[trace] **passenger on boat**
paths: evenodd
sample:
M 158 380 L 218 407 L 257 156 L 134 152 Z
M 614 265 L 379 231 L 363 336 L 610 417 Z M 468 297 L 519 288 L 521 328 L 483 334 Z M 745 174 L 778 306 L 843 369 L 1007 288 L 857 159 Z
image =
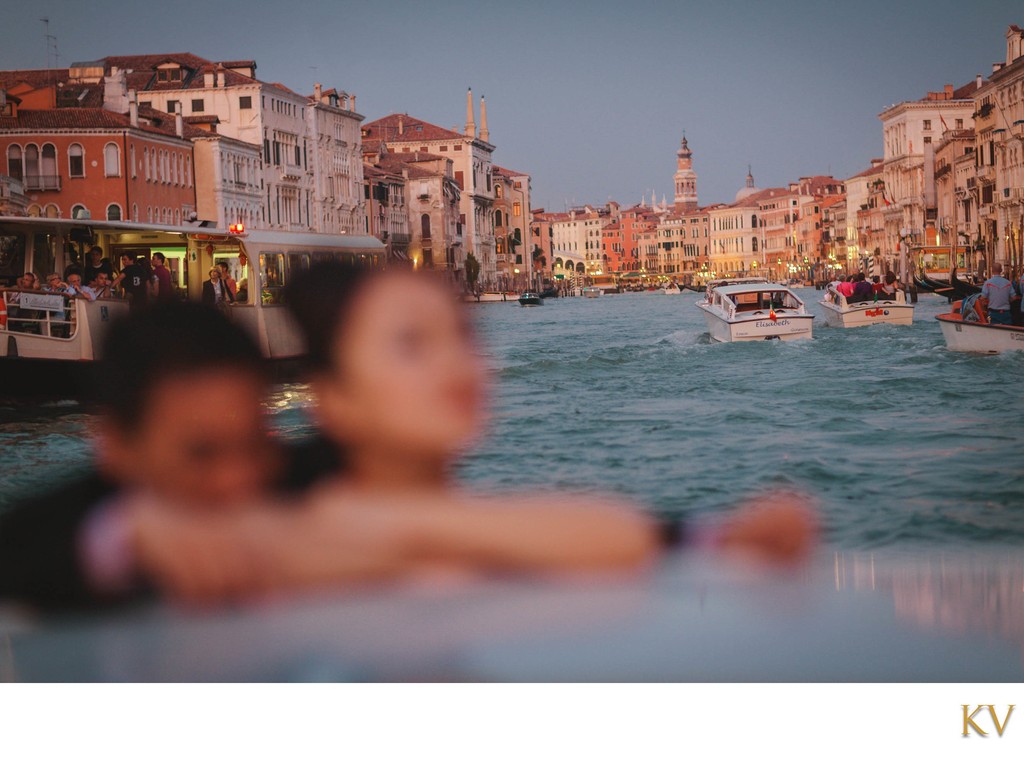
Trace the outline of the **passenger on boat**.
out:
M 121 257 L 122 270 L 112 283 L 112 290 L 121 287 L 123 295 L 130 300 L 130 309 L 135 310 L 145 306 L 148 302 L 151 289 L 150 279 L 152 274 L 130 255 L 126 254 Z
M 87 263 L 81 272 L 83 281 L 87 283 L 91 283 L 95 280 L 98 273 L 104 272 L 111 281 L 114 277 L 113 267 L 110 260 L 104 257 L 102 248 L 98 246 L 92 246 L 87 255 Z
M 64 282 L 59 274 L 54 272 L 47 275 L 45 282 L 41 289 L 43 292 L 54 293 L 65 293 L 68 289 L 68 283 Z
M 872 300 L 874 291 L 871 283 L 867 282 L 865 274 L 862 272 L 856 275 L 852 296 L 848 296 L 847 300 L 851 303 L 860 302 L 864 302 Z
M 995 324 L 1008 325 L 1012 324 L 1010 309 L 1011 298 L 1013 294 L 1012 283 L 1002 275 L 1002 264 L 996 261 L 992 266 L 992 275 L 983 285 L 981 294 L 987 301 L 988 317 L 989 323 Z
M 157 301 L 162 302 L 176 299 L 176 296 L 170 271 L 166 268 L 166 258 L 164 254 L 158 251 L 153 253 L 152 258 L 152 269 L 155 282 L 155 297 Z
M 244 276 L 238 283 L 238 289 L 236 295 L 236 303 L 247 303 L 249 294 L 248 289 L 248 279 Z
M 840 295 L 844 296 L 849 301 L 854 292 L 854 278 L 852 274 L 848 276 L 841 276 L 840 281 L 836 288 Z
M 899 288 L 896 276 L 892 271 L 886 271 L 885 279 L 881 286 L 879 297 L 891 300 L 895 299 L 896 293 Z
M 73 274 L 68 277 L 68 283 L 65 293 L 70 296 L 80 296 L 92 301 L 96 299 L 96 292 L 91 288 L 82 284 L 81 276 L 77 274 Z
M 232 296 L 237 296 L 237 284 L 230 274 L 230 267 L 226 262 L 222 261 L 217 264 L 217 268 L 219 269 L 221 281 L 226 285 Z
M 96 276 L 95 280 L 88 285 L 83 287 L 83 290 L 87 289 L 91 291 L 95 297 L 92 299 L 105 299 L 113 297 L 112 290 L 112 285 L 106 273 L 101 271 Z
M 210 269 L 209 274 L 209 279 L 203 283 L 202 300 L 204 304 L 209 306 L 224 307 L 234 302 L 234 296 L 228 288 L 221 278 L 221 270 L 218 266 Z

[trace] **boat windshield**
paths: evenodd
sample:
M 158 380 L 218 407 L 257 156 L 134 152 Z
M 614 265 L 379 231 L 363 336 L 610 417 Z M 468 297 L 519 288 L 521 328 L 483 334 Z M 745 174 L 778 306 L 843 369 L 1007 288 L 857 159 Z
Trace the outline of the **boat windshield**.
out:
M 783 290 L 765 290 L 762 291 L 730 294 L 729 298 L 735 305 L 737 312 L 771 309 L 797 309 L 801 306 L 799 302 L 790 292 Z

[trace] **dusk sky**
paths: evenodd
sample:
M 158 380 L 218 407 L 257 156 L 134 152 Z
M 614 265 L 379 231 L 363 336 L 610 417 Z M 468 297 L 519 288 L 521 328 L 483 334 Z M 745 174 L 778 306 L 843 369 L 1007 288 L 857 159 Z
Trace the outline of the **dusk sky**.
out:
M 293 0 L 276 4 L 187 0 L 149 5 L 127 0 L 5 2 L 0 69 L 37 68 L 124 54 L 190 52 L 212 60 L 256 59 L 258 77 L 309 95 L 315 82 L 357 94 L 357 110 L 370 120 L 399 111 L 444 127 L 464 126 L 466 88 L 485 96 L 495 163 L 532 174 L 533 206 L 562 211 L 568 205 L 616 200 L 632 205 L 653 190 L 671 200 L 676 151 L 684 129 L 694 156 L 700 203 L 731 202 L 751 163 L 758 187 L 783 185 L 802 176 L 830 173 L 842 179 L 861 171 L 883 150 L 878 114 L 890 104 L 923 96 L 947 83 L 962 85 L 1004 58 L 1007 25 L 1024 25 L 1021 0 L 913 0 L 728 2 L 503 2 L 344 2 Z M 41 18 L 49 17 L 49 46 Z

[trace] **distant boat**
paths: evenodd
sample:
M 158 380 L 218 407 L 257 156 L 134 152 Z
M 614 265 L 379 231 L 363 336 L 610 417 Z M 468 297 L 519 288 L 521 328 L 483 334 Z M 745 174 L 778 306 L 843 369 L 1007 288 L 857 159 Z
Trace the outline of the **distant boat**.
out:
M 539 306 L 543 305 L 543 300 L 541 296 L 538 292 L 529 291 L 523 293 L 517 298 L 521 306 Z
M 602 288 L 593 285 L 582 288 L 582 293 L 584 297 L 591 298 L 596 298 L 600 297 L 603 293 Z
M 849 303 L 847 299 L 830 285 L 828 289 L 828 297 L 819 302 L 824 311 L 825 321 L 828 326 L 845 328 L 884 324 L 911 325 L 913 320 L 914 306 L 907 303 L 903 292 L 898 290 L 893 296 L 888 296 L 884 299 Z
M 978 305 L 979 295 L 973 295 L 963 300 L 955 301 L 952 305 L 950 312 L 937 315 L 947 347 L 951 351 L 995 354 L 1011 351 L 1024 350 L 1024 327 L 994 324 L 989 323 L 983 309 Z
M 709 287 L 704 299 L 696 304 L 704 313 L 705 319 L 711 338 L 719 342 L 733 342 L 777 339 L 787 341 L 812 338 L 813 315 L 807 312 L 802 300 L 784 285 L 770 283 L 764 280 L 754 280 L 739 284 L 713 283 L 714 287 Z

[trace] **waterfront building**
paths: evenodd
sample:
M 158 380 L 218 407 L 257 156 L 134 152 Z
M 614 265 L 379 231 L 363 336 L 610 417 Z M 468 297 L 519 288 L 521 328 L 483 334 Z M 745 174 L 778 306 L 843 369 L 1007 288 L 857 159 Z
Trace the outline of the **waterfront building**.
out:
M 141 109 L 127 98 L 123 78 L 114 77 L 107 83 L 104 107 L 38 110 L 23 110 L 14 99 L 8 99 L 0 124 L 0 151 L 5 157 L 5 173 L 22 184 L 27 199 L 26 214 L 62 218 L 90 218 L 176 224 L 189 220 L 196 207 L 192 143 L 183 135 L 184 125 L 151 109 Z
M 309 99 L 281 85 L 255 79 L 256 63 L 251 60 L 214 62 L 189 53 L 127 56 L 110 56 L 97 61 L 76 62 L 66 69 L 0 72 L 0 84 L 22 99 L 23 105 L 41 109 L 107 108 L 116 113 L 127 113 L 129 101 L 137 104 L 141 114 L 152 110 L 184 119 L 183 136 L 201 140 L 196 156 L 203 165 L 203 181 L 222 181 L 222 185 L 196 187 L 202 202 L 202 218 L 220 224 L 242 222 L 253 228 L 327 232 L 358 232 L 365 215 L 360 209 L 361 193 L 358 122 L 363 118 L 355 112 L 355 96 L 331 90 Z M 107 93 L 112 88 L 121 90 L 122 105 L 111 107 Z M 260 152 L 259 164 L 253 163 L 251 149 L 241 147 L 238 143 L 255 146 Z
M 869 211 L 873 209 L 872 203 L 881 202 L 880 194 L 871 197 L 871 186 L 882 181 L 882 158 L 871 159 L 871 167 L 844 180 L 846 191 L 846 227 L 836 227 L 833 238 L 834 242 L 829 260 L 832 266 L 847 274 L 851 267 L 864 256 L 880 257 L 882 240 L 873 240 L 870 230 Z M 885 230 L 880 211 L 878 217 L 880 233 Z
M 749 169 L 744 186 L 736 193 L 733 204 L 720 204 L 708 210 L 708 229 L 709 243 L 707 257 L 708 278 L 737 277 L 763 274 L 765 262 L 761 231 L 761 212 L 759 201 L 765 192 L 756 188 L 752 174 Z
M 528 216 L 530 197 L 530 178 L 527 174 L 494 165 L 492 169 L 494 188 L 494 222 L 497 278 L 500 288 L 504 290 L 514 289 L 520 291 L 527 288 L 533 281 L 532 240 L 530 220 Z
M 370 161 L 364 160 L 363 172 L 364 180 L 364 232 L 381 240 L 385 247 L 387 261 L 409 262 L 409 245 L 412 239 L 410 228 L 409 212 L 406 203 L 408 169 L 403 165 L 390 164 L 386 157 L 387 153 L 386 146 L 380 145 L 376 157 Z
M 313 173 L 313 197 L 312 225 L 317 231 L 335 233 L 361 234 L 364 222 L 361 132 L 360 125 L 364 117 L 352 109 L 352 96 L 333 88 L 325 90 L 318 82 L 305 110 L 307 143 L 312 154 L 308 163 Z
M 975 186 L 967 188 L 979 207 L 977 234 L 989 259 L 1020 267 L 1024 259 L 1024 145 L 1024 28 L 1010 24 L 1005 35 L 1006 43 L 1004 61 L 995 64 L 988 82 L 979 81 L 973 96 L 976 142 L 977 175 Z
M 657 273 L 688 282 L 692 282 L 709 260 L 710 234 L 710 209 L 702 209 L 689 204 L 678 204 L 673 211 L 660 215 L 657 224 Z
M 977 235 L 977 209 L 975 198 L 969 190 L 976 185 L 975 149 L 976 137 L 973 130 L 945 130 L 935 148 L 934 179 L 935 183 L 938 233 L 935 243 L 939 246 L 949 246 L 953 244 L 972 251 Z M 976 255 L 964 253 L 963 259 L 957 259 L 961 274 L 967 270 L 978 272 L 980 263 Z
M 553 265 L 554 274 L 580 279 L 585 276 L 605 273 L 605 259 L 602 250 L 602 229 L 620 218 L 620 209 L 617 203 L 611 202 L 605 206 L 596 208 L 588 205 L 572 209 L 562 214 L 555 214 L 551 220 Z
M 795 258 L 789 276 L 812 280 L 823 271 L 825 265 L 823 223 L 823 209 L 831 207 L 845 199 L 845 193 L 843 183 L 830 176 L 817 176 L 801 178 L 796 185 L 798 196 L 798 212 L 794 219 Z
M 546 278 L 551 278 L 554 258 L 552 254 L 553 240 L 552 221 L 558 214 L 549 213 L 543 208 L 531 209 L 531 233 L 532 247 L 531 257 L 534 270 Z
M 471 89 L 467 94 L 467 117 L 463 133 L 443 128 L 404 114 L 394 114 L 362 124 L 362 139 L 366 148 L 372 149 L 384 142 L 395 152 L 425 152 L 451 158 L 455 181 L 460 190 L 460 209 L 463 241 L 456 263 L 456 273 L 464 271 L 466 255 L 472 252 L 481 265 L 480 282 L 486 286 L 495 285 L 497 277 L 496 249 L 493 222 L 494 193 L 493 188 L 492 156 L 495 146 L 489 142 L 490 135 L 486 115 L 486 104 L 481 98 L 481 121 L 478 135 Z
M 442 270 L 454 275 L 462 244 L 461 230 L 460 193 L 454 178 L 452 159 L 425 153 L 390 153 L 391 161 L 384 160 L 384 165 L 397 168 L 404 163 L 407 183 L 408 227 L 410 237 L 409 258 L 415 268 L 421 267 Z
M 881 256 L 890 259 L 897 257 L 899 241 L 903 239 L 912 246 L 935 246 L 937 241 L 934 171 L 934 151 L 936 143 L 946 129 L 969 129 L 974 127 L 975 93 L 981 86 L 980 76 L 977 81 L 960 88 L 947 84 L 941 92 L 930 92 L 922 99 L 895 104 L 878 114 L 883 126 L 884 155 L 882 180 L 884 187 L 884 222 L 885 236 L 880 252 Z

